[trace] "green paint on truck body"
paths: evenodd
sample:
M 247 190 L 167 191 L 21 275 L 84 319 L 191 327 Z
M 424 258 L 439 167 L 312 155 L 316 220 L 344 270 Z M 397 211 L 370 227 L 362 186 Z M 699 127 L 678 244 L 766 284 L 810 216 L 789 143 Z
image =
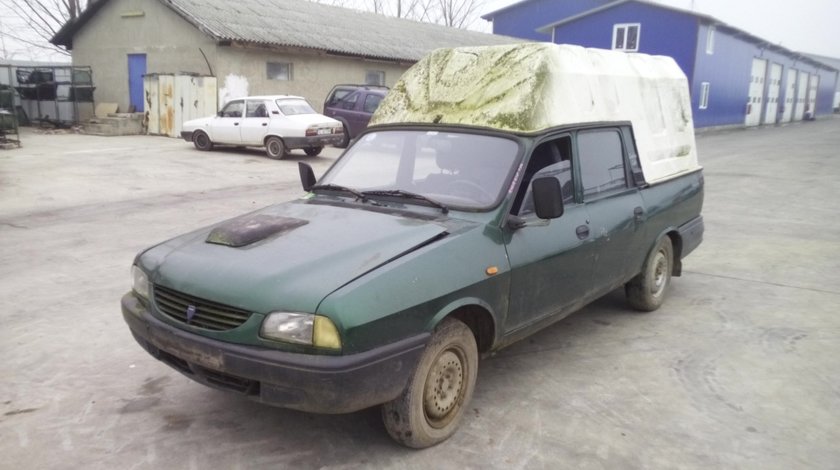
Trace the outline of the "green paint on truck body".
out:
M 622 120 L 550 125 L 536 109 L 552 65 L 539 46 L 437 51 L 422 61 L 391 93 L 371 126 L 318 181 L 328 185 L 300 199 L 276 205 L 169 240 L 140 253 L 135 261 L 152 285 L 150 302 L 129 293 L 123 301 L 123 314 L 141 345 L 182 372 L 191 358 L 220 354 L 218 371 L 265 382 L 260 401 L 318 412 L 319 401 L 298 396 L 341 395 L 341 384 L 325 389 L 321 386 L 340 370 L 343 381 L 371 356 L 365 377 L 392 377 L 388 391 L 376 399 L 393 400 L 416 365 L 417 352 L 442 320 L 453 314 L 473 327 L 483 353 L 498 349 L 551 324 L 638 276 L 649 254 L 665 236 L 674 244 L 674 275 L 679 275 L 682 259 L 702 241 L 703 176 L 700 166 L 651 183 L 638 166 L 644 158 L 635 138 L 636 123 Z M 272 311 L 325 315 L 336 327 L 342 342 L 340 351 L 261 338 L 260 325 Z M 243 324 L 225 331 L 212 331 L 165 315 L 155 300 L 155 286 L 252 314 Z M 563 190 L 563 215 L 545 221 L 524 209 L 533 178 L 551 167 Z M 616 161 L 600 166 L 610 175 L 609 190 L 592 189 L 582 181 L 592 175 L 581 170 L 593 155 L 585 156 L 584 138 L 598 132 L 618 143 Z M 284 380 L 318 369 L 307 376 L 312 382 L 299 390 Z M 274 223 L 276 229 L 249 235 L 247 226 L 264 228 Z M 424 122 L 402 122 L 400 116 L 425 116 Z M 259 372 L 241 358 L 254 356 Z M 352 411 L 351 404 L 322 411 Z M 469 94 L 440 91 L 472 89 Z M 284 387 L 292 388 L 288 395 L 276 391 Z M 369 399 L 351 401 L 371 406 Z

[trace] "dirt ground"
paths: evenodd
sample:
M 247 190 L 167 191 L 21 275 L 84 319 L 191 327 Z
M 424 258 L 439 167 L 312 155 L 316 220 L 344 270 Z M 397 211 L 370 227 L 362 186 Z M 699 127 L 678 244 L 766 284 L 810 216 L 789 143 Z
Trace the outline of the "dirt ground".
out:
M 386 436 L 377 408 L 341 416 L 322 416 L 268 407 L 194 383 L 148 355 L 135 343 L 121 317 L 119 299 L 130 287 L 129 267 L 138 250 L 183 232 L 301 194 L 296 161 L 311 162 L 319 176 L 340 153 L 332 148 L 316 159 L 297 154 L 285 162 L 269 160 L 260 151 L 228 149 L 205 153 L 180 140 L 149 136 L 109 137 L 23 132 L 23 147 L 0 152 L 0 467 L 113 469 L 358 468 L 593 468 L 837 468 L 840 460 L 840 241 L 840 118 L 780 127 L 710 133 L 697 137 L 706 180 L 705 241 L 684 263 L 684 276 L 675 279 L 665 307 L 646 315 L 628 309 L 617 291 L 557 324 L 482 361 L 472 408 L 455 437 L 423 452 L 400 448 Z

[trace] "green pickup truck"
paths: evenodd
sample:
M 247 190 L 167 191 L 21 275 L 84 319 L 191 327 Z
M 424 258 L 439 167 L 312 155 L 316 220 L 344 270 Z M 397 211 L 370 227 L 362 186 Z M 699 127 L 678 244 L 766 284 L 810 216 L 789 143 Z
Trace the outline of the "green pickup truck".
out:
M 437 444 L 455 433 L 476 385 L 479 357 L 522 339 L 623 285 L 631 307 L 648 312 L 662 305 L 672 277 L 680 274 L 683 260 L 702 240 L 703 175 L 697 159 L 686 79 L 672 59 L 548 44 L 519 45 L 437 50 L 411 68 L 383 101 L 370 126 L 317 181 L 310 166 L 299 164 L 304 196 L 195 231 L 144 250 L 134 259 L 132 290 L 122 298 L 122 314 L 138 343 L 153 356 L 202 384 L 238 393 L 267 404 L 320 413 L 346 413 L 381 404 L 386 431 L 398 442 L 417 449 Z

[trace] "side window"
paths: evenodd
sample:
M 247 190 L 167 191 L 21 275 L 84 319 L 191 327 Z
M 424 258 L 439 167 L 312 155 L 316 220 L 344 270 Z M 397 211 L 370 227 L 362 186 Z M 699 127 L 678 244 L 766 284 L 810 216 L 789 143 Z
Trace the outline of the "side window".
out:
M 346 109 L 350 110 L 354 109 L 359 97 L 359 93 L 356 92 L 351 94 L 340 100 L 339 105 L 342 109 Z
M 222 109 L 221 113 L 222 117 L 226 117 L 239 118 L 243 116 L 244 102 L 240 100 L 236 101 L 233 101 L 229 103 Z
M 578 133 L 577 139 L 581 181 L 583 188 L 584 200 L 594 199 L 602 194 L 627 188 L 627 183 L 621 138 L 617 130 L 610 129 L 608 130 L 585 131 Z
M 328 99 L 327 104 L 331 106 L 339 102 L 353 91 L 349 89 L 336 89 Z
M 534 179 L 544 177 L 553 177 L 559 180 L 562 190 L 564 204 L 570 204 L 574 202 L 574 190 L 572 166 L 572 148 L 570 136 L 563 136 L 540 144 L 533 150 L 523 176 L 522 182 L 512 207 L 511 213 L 521 216 L 533 215 L 534 209 L 531 183 Z
M 257 101 L 251 100 L 246 102 L 246 117 L 252 118 L 250 117 L 263 118 L 268 117 L 267 107 L 264 101 Z
M 370 94 L 366 96 L 364 103 L 363 108 L 366 113 L 374 113 L 382 99 L 379 95 Z

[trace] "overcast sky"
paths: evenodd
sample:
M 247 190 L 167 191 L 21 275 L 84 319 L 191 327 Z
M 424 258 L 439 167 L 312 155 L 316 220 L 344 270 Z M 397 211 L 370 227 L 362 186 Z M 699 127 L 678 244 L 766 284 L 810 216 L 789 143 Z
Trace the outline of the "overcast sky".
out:
M 652 0 L 658 3 L 710 15 L 721 21 L 791 50 L 840 58 L 840 40 L 837 35 L 840 28 L 840 0 Z M 487 0 L 482 14 L 519 2 L 514 0 Z M 549 18 L 547 23 L 555 19 Z
M 752 34 L 795 51 L 840 58 L 840 41 L 836 38 L 840 25 L 840 0 L 653 0 L 659 3 L 685 9 L 691 9 L 715 17 L 723 22 L 744 30 Z M 47 54 L 45 50 L 14 43 L 7 39 L 4 44 L 0 43 L 0 55 L 15 59 L 70 60 L 67 56 L 56 54 Z M 0 6 L 0 28 L 19 32 L 27 27 Z M 485 0 L 485 5 L 478 12 L 484 14 L 517 2 L 516 0 Z M 490 24 L 478 18 L 471 28 L 490 32 Z M 556 18 L 546 18 L 549 22 Z

